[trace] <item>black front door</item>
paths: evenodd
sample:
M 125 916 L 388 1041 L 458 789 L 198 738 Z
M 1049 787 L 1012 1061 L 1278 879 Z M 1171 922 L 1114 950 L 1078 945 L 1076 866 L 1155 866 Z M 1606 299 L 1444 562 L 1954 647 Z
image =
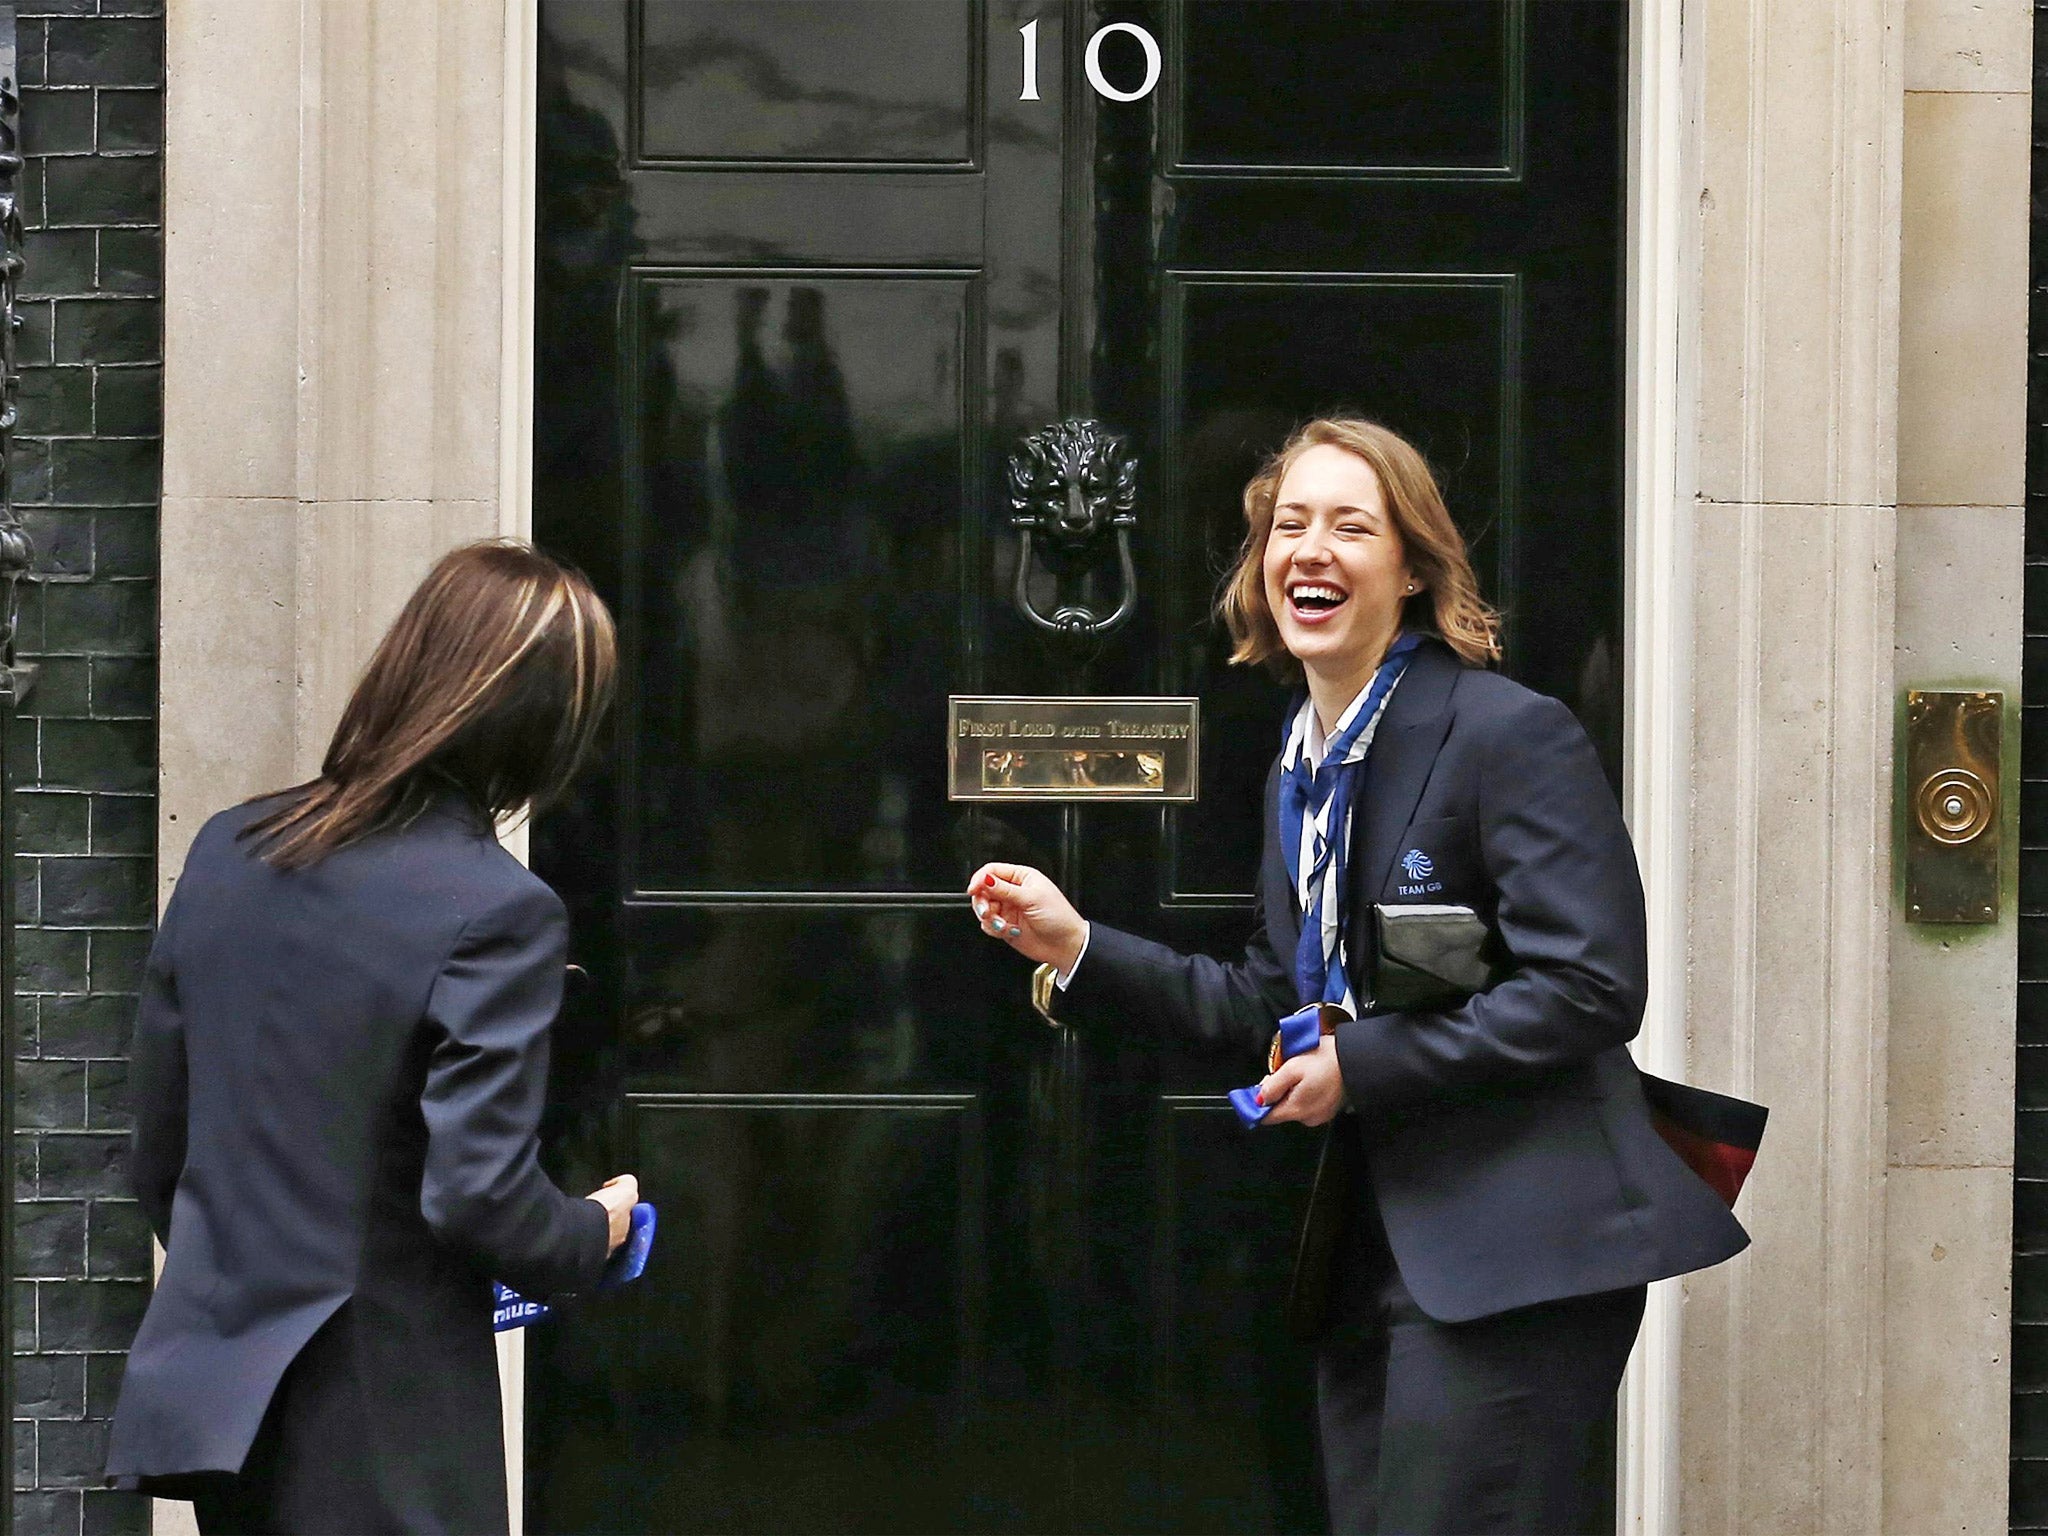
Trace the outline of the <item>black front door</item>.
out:
M 1386 419 L 1430 453 L 1508 625 L 1510 671 L 1575 706 L 1615 762 L 1619 659 L 1619 243 L 1622 4 L 1581 0 L 1057 4 L 1055 0 L 543 0 L 535 536 L 588 568 L 620 615 L 625 679 L 610 762 L 535 831 L 535 863 L 572 905 L 583 985 L 559 1028 L 550 1144 L 566 1179 L 633 1167 L 664 1217 L 656 1259 L 633 1291 L 532 1330 L 526 1414 L 530 1530 L 1304 1530 L 1319 1526 L 1307 1365 L 1276 1327 L 1311 1138 L 1239 1131 L 1221 1095 L 1259 1069 L 1131 1030 L 1083 1036 L 1047 1027 L 1027 1005 L 1024 965 L 977 933 L 958 892 L 983 857 L 1026 859 L 1057 874 L 1088 915 L 1221 955 L 1243 944 L 1258 840 L 1257 795 L 1287 700 L 1271 681 L 1231 667 L 1208 605 L 1241 531 L 1241 484 L 1298 418 L 1340 407 Z M 948 694 L 1199 694 L 1205 715 L 1198 804 L 968 807 L 945 798 Z M 1121 435 L 1135 467 L 1134 612 L 1105 637 L 1051 633 L 1019 612 L 1005 465 L 1027 433 L 1083 415 Z M 1108 613 L 1126 594 L 1112 544 L 1033 555 L 1030 602 Z

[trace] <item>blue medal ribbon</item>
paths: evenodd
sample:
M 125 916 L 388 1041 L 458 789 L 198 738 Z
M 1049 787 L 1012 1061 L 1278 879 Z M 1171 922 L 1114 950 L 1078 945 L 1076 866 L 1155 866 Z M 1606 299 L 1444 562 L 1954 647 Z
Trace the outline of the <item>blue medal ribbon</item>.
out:
M 1316 1048 L 1321 1035 L 1320 1021 L 1321 1005 L 1312 1003 L 1279 1021 L 1279 1056 L 1282 1061 Z M 1242 1124 L 1248 1128 L 1254 1127 L 1266 1117 L 1270 1107 L 1258 1102 L 1258 1085 L 1230 1090 L 1228 1097 Z
M 607 1261 L 595 1288 L 602 1293 L 638 1279 L 645 1269 L 653 1244 L 657 1222 L 655 1206 L 644 1201 L 635 1205 L 630 1212 L 628 1237 Z M 494 1282 L 494 1331 L 502 1332 L 527 1326 L 551 1316 L 553 1309 L 548 1304 L 527 1299 L 501 1282 Z

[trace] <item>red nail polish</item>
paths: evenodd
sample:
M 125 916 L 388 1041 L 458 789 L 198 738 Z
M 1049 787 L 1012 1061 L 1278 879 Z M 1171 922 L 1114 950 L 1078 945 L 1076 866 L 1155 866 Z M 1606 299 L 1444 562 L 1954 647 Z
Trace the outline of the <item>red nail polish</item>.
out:
M 1261 1105 L 1265 1103 L 1262 1091 L 1255 1093 L 1255 1102 Z

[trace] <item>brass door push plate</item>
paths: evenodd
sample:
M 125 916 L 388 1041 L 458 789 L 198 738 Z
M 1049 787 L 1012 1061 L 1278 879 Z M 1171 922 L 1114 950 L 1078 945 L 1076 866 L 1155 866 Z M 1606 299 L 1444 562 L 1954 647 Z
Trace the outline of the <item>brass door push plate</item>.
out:
M 2003 694 L 1995 691 L 1911 691 L 1907 693 L 1905 773 L 1905 901 L 1908 921 L 1939 923 L 1989 923 L 1998 920 L 1999 900 Z

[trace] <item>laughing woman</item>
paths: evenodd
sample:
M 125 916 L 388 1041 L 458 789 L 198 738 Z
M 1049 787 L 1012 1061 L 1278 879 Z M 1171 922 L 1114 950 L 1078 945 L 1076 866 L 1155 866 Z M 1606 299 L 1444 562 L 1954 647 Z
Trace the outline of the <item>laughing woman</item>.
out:
M 1086 1027 L 1155 1026 L 1260 1055 L 1280 1018 L 1311 1002 L 1338 1004 L 1342 1023 L 1261 1081 L 1265 1122 L 1331 1128 L 1309 1216 L 1317 1256 L 1294 1281 L 1315 1339 L 1320 1430 L 1331 1520 L 1336 1532 L 1567 1532 L 1585 1529 L 1587 1474 L 1639 1325 L 1647 1282 L 1724 1261 L 1748 1241 L 1724 1204 L 1655 1133 L 1626 1044 L 1639 1029 L 1646 990 L 1644 903 L 1629 838 L 1591 744 L 1569 710 L 1486 669 L 1498 656 L 1495 617 L 1482 602 L 1462 542 L 1422 455 L 1387 428 L 1357 419 L 1321 419 L 1298 431 L 1245 489 L 1246 543 L 1219 605 L 1241 663 L 1274 663 L 1305 683 L 1266 787 L 1256 929 L 1239 963 L 1189 955 L 1082 918 L 1053 883 L 1032 868 L 994 863 L 976 873 L 968 891 L 984 929 L 1058 972 L 1065 1011 Z M 1493 980 L 1461 1004 L 1397 1011 L 1372 1006 L 1374 902 L 1469 906 L 1488 930 Z

